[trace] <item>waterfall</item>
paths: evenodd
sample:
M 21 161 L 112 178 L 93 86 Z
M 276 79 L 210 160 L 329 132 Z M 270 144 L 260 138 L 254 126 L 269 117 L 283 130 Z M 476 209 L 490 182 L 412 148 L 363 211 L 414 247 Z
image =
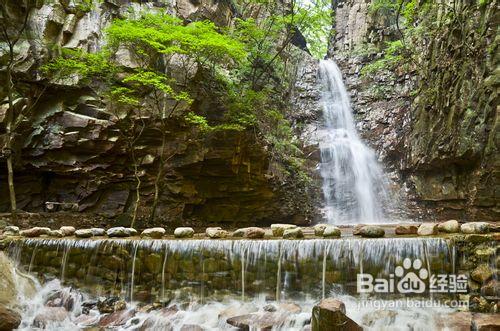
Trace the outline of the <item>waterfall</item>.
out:
M 320 144 L 321 156 L 321 175 L 323 179 L 323 191 L 325 199 L 325 212 L 328 222 L 334 224 L 377 223 L 384 222 L 384 207 L 388 200 L 387 196 L 386 181 L 383 172 L 377 162 L 374 152 L 362 142 L 356 130 L 348 94 L 342 80 L 342 75 L 337 65 L 331 60 L 323 60 L 320 64 L 320 75 L 322 87 L 322 101 L 325 126 L 322 131 Z

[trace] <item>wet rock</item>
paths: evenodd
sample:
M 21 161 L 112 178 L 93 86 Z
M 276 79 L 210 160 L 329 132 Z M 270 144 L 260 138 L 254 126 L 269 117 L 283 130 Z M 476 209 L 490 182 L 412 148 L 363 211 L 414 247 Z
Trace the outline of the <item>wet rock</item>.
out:
M 302 308 L 297 304 L 292 302 L 283 302 L 285 303 L 281 303 L 277 306 L 280 311 L 284 311 L 288 313 L 297 314 L 301 312 L 302 312 Z
M 106 233 L 105 229 L 101 228 L 91 228 L 90 231 L 92 232 L 93 236 L 105 236 L 106 234 Z
M 476 244 L 486 242 L 490 242 L 492 239 L 493 238 L 489 235 L 474 234 L 470 234 L 465 236 L 465 241 Z
M 74 299 L 72 291 L 55 291 L 51 293 L 50 293 L 47 299 L 47 301 L 45 305 L 49 307 L 62 307 L 66 309 L 67 311 L 71 311 L 74 307 L 75 300 Z
M 325 228 L 322 235 L 326 238 L 333 237 L 340 237 L 341 235 L 341 231 L 338 227 L 331 225 L 329 225 L 325 227 Z
M 437 324 L 439 330 L 467 331 L 470 331 L 472 326 L 472 314 L 469 312 L 457 312 L 448 314 L 444 315 L 441 315 L 438 317 Z
M 2 305 L 0 305 L 0 331 L 10 331 L 16 329 L 20 325 L 21 321 L 21 315 L 16 312 Z
M 104 316 L 99 320 L 98 325 L 98 326 L 103 327 L 109 328 L 112 327 L 116 327 L 124 325 L 129 320 L 135 316 L 135 312 L 134 308 L 129 310 L 119 310 Z
M 38 237 L 42 235 L 47 235 L 50 233 L 51 229 L 47 227 L 33 227 L 33 228 L 25 230 L 20 231 L 20 235 L 26 237 Z
M 239 329 L 247 331 L 252 330 L 270 330 L 274 328 L 278 327 L 286 321 L 286 317 L 282 315 L 274 313 L 268 312 L 261 313 L 248 314 L 232 317 L 227 319 L 226 323 Z
M 106 233 L 109 237 L 128 237 L 131 235 L 129 230 L 127 229 L 129 228 L 121 227 L 114 227 L 107 230 Z
M 74 235 L 78 238 L 89 238 L 93 236 L 92 230 L 90 229 L 79 229 L 74 232 Z
M 97 305 L 98 301 L 94 300 L 88 300 L 90 301 L 86 301 L 82 302 L 81 307 L 82 305 L 82 310 L 83 314 L 88 314 L 90 311 L 91 310 L 97 307 Z
M 107 298 L 101 298 L 97 301 L 96 306 L 100 313 L 102 314 L 107 313 L 111 313 L 115 311 L 115 304 L 121 300 L 117 297 L 111 297 Z
M 328 298 L 320 301 L 320 303 L 313 307 L 311 329 L 312 331 L 335 330 L 361 331 L 363 329 L 346 316 L 346 309 L 344 303 L 339 300 L 332 298 Z
M 286 239 L 296 239 L 303 238 L 304 236 L 304 235 L 301 228 L 297 227 L 296 228 L 286 229 L 283 234 L 283 238 Z
M 65 236 L 70 236 L 74 235 L 74 234 L 76 230 L 73 226 L 62 226 L 60 229 L 64 235 Z
M 177 238 L 190 238 L 194 236 L 194 229 L 190 227 L 179 227 L 174 230 L 174 236 Z
M 419 236 L 423 236 L 436 235 L 438 232 L 438 224 L 436 223 L 422 223 L 419 227 L 417 233 Z
M 418 229 L 418 225 L 402 224 L 398 225 L 397 225 L 395 229 L 395 234 L 398 235 L 412 235 L 417 234 Z
M 297 226 L 292 224 L 272 224 L 271 227 L 272 232 L 274 237 L 282 237 L 286 229 L 293 229 L 297 228 Z
M 7 306 L 11 306 L 17 302 L 17 294 L 22 288 L 28 297 L 32 297 L 36 293 L 36 288 L 32 278 L 20 272 L 14 270 L 14 265 L 8 257 L 4 253 L 0 251 L 0 304 Z
M 146 319 L 139 330 L 141 331 L 156 330 L 169 330 L 173 329 L 171 323 L 172 320 L 179 310 L 177 306 L 172 306 L 170 307 L 164 308 L 158 311 L 156 315 L 151 316 Z
M 242 315 L 254 313 L 258 311 L 258 307 L 254 304 L 250 302 L 246 302 L 248 303 L 239 304 L 235 304 L 231 305 L 220 312 L 218 316 L 219 319 L 224 320 L 228 318 L 233 317 L 237 315 Z
M 48 235 L 51 237 L 61 238 L 65 236 L 64 235 L 62 231 L 60 230 L 51 230 Z
M 73 320 L 73 323 L 80 327 L 89 327 L 96 326 L 100 319 L 99 315 L 90 315 L 83 313 L 85 314 L 80 315 Z
M 361 229 L 366 226 L 368 225 L 362 224 L 358 224 L 354 226 L 353 231 L 353 235 L 360 235 L 361 233 Z
M 154 228 L 149 228 L 142 231 L 141 236 L 142 237 L 158 239 L 162 238 L 165 235 L 166 231 L 164 228 L 160 227 L 156 227 Z
M 491 279 L 491 280 L 481 287 L 481 293 L 482 295 L 495 297 L 496 296 L 500 296 L 500 285 L 498 281 L 494 279 Z
M 270 312 L 275 312 L 277 311 L 277 307 L 275 305 L 271 304 L 268 304 L 263 307 L 264 312 L 265 311 Z
M 18 235 L 20 230 L 19 231 L 19 227 L 15 226 L 6 226 L 3 230 L 3 235 Z
M 228 232 L 219 227 L 210 227 L 206 229 L 206 234 L 209 238 L 214 239 L 225 238 L 228 236 Z
M 245 228 L 240 228 L 233 232 L 232 237 L 243 237 L 251 239 L 257 239 L 264 238 L 265 234 L 265 230 L 261 228 L 257 227 L 249 227 Z
M 382 228 L 378 226 L 372 225 L 368 225 L 361 227 L 359 230 L 359 234 L 363 237 L 372 238 L 376 238 L 383 237 L 385 234 L 385 230 Z
M 315 236 L 323 236 L 323 233 L 326 227 L 330 225 L 328 224 L 318 224 L 313 227 Z
M 61 322 L 68 318 L 69 314 L 64 307 L 44 307 L 35 317 L 33 321 L 33 326 L 40 328 L 46 328 L 50 323 Z
M 497 314 L 483 314 L 479 313 L 473 315 L 473 319 L 472 324 L 473 325 L 472 329 L 476 331 L 489 331 L 500 330 L 500 319 Z
M 441 232 L 450 233 L 456 233 L 460 232 L 460 224 L 455 220 L 450 220 L 439 224 L 438 226 L 438 230 Z
M 461 232 L 467 234 L 484 234 L 489 232 L 490 228 L 489 224 L 485 222 L 471 222 L 463 224 L 462 224 L 460 228 Z
M 482 284 L 489 280 L 493 275 L 493 272 L 490 267 L 486 264 L 479 264 L 471 273 L 471 278 L 476 281 Z

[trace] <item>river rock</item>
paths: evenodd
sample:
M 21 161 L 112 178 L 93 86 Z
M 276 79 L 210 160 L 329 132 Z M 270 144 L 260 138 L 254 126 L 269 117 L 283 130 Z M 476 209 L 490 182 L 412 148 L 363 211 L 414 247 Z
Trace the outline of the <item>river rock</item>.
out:
M 194 229 L 190 227 L 179 227 L 174 230 L 174 236 L 177 238 L 192 238 L 194 235 Z
M 65 236 L 70 236 L 74 235 L 74 234 L 76 230 L 73 226 L 61 226 L 60 229 L 64 235 Z
M 228 232 L 219 227 L 210 227 L 206 229 L 206 234 L 209 238 L 214 239 L 225 238 L 228 236 Z
M 437 328 L 435 329 L 442 330 L 465 331 L 470 331 L 472 326 L 472 314 L 469 312 L 454 312 L 447 314 L 440 314 L 437 318 Z
M 340 237 L 341 235 L 341 231 L 338 227 L 331 225 L 327 225 L 324 229 L 322 234 L 324 238 L 335 237 Z
M 451 233 L 456 233 L 460 232 L 460 225 L 457 220 L 448 220 L 450 221 L 443 222 L 438 224 L 438 229 L 440 232 Z
M 418 225 L 402 224 L 400 224 L 396 226 L 395 230 L 395 234 L 398 235 L 412 235 L 417 234 L 418 229 Z
M 470 223 L 465 223 L 461 225 L 460 229 L 462 233 L 469 234 L 484 234 L 489 232 L 490 228 L 489 224 L 485 222 L 468 222 Z
M 271 227 L 272 232 L 274 237 L 282 237 L 285 231 L 285 230 L 297 228 L 297 226 L 292 224 L 272 224 Z
M 279 311 L 283 311 L 287 313 L 297 314 L 302 312 L 302 308 L 297 304 L 292 302 L 284 302 L 278 304 L 278 309 Z
M 51 237 L 61 238 L 65 236 L 64 235 L 62 231 L 60 230 L 52 230 L 50 231 L 49 231 L 48 235 Z
M 242 228 L 238 229 L 233 232 L 232 237 L 238 238 L 243 237 L 251 239 L 257 239 L 264 238 L 265 234 L 265 230 L 261 228 L 257 227 L 249 227 L 245 228 Z
M 476 331 L 496 331 L 500 330 L 500 319 L 497 314 L 486 314 L 478 313 L 473 315 L 473 319 L 472 323 L 473 325 L 472 329 Z
M 361 235 L 361 229 L 366 226 L 368 225 L 362 224 L 358 224 L 353 227 L 353 235 Z
M 270 330 L 278 326 L 283 324 L 286 320 L 286 316 L 280 314 L 268 312 L 264 312 L 262 313 L 257 313 L 241 315 L 232 317 L 227 319 L 226 323 L 235 327 L 239 330 Z
M 3 235 L 9 235 L 13 236 L 14 235 L 18 235 L 20 230 L 19 231 L 19 227 L 15 226 L 6 226 L 3 230 Z
M 365 225 L 359 229 L 359 234 L 363 237 L 372 238 L 376 238 L 383 237 L 385 234 L 385 230 L 382 228 L 378 226 L 372 225 Z
M 17 329 L 21 322 L 21 316 L 16 312 L 2 305 L 0 305 L 0 331 L 10 331 L 16 329 Z
M 323 233 L 326 227 L 330 225 L 328 224 L 318 224 L 313 227 L 315 236 L 323 236 Z
M 124 227 L 112 227 L 106 231 L 106 234 L 110 237 L 129 237 L 131 234 L 129 229 Z
M 363 325 L 370 327 L 375 327 L 373 326 L 377 323 L 381 323 L 378 325 L 393 325 L 393 323 L 397 315 L 397 312 L 393 310 L 376 310 L 363 315 L 362 320 Z
M 320 301 L 320 303 L 313 307 L 312 316 L 312 320 L 311 331 L 337 330 L 362 331 L 362 328 L 349 318 L 346 315 L 346 309 L 344 303 L 339 300 L 332 298 L 328 298 Z
M 75 231 L 74 234 L 77 238 L 89 238 L 93 236 L 92 230 L 90 229 L 79 229 Z
M 73 323 L 80 327 L 89 327 L 96 326 L 99 321 L 100 317 L 99 315 L 95 315 L 81 314 L 73 320 Z
M 33 297 L 36 292 L 36 287 L 32 278 L 17 270 L 13 270 L 15 269 L 14 265 L 8 257 L 1 251 L 0 252 L 0 305 L 11 306 L 17 303 L 17 296 L 21 291 L 28 297 Z
M 160 227 L 155 227 L 153 228 L 149 228 L 142 231 L 141 236 L 142 237 L 158 239 L 162 238 L 165 235 L 166 231 L 164 228 Z
M 419 227 L 417 233 L 419 236 L 423 236 L 436 235 L 438 232 L 438 224 L 436 223 L 422 223 Z
M 130 309 L 128 310 L 119 310 L 112 313 L 104 316 L 99 320 L 98 325 L 98 326 L 102 327 L 111 328 L 121 326 L 125 324 L 129 320 L 134 317 L 136 313 L 134 309 Z
M 500 292 L 500 285 L 498 281 L 494 279 L 491 279 L 491 280 L 481 287 L 481 294 L 487 296 L 493 296 L 491 297 L 497 296 Z
M 136 229 L 129 227 L 127 228 L 126 229 L 127 233 L 128 231 L 129 236 L 136 236 L 138 235 L 138 231 Z
M 202 327 L 198 325 L 194 324 L 184 324 L 180 329 L 180 331 L 203 331 L 206 330 Z
M 303 238 L 304 236 L 304 235 L 301 228 L 297 227 L 293 228 L 286 229 L 283 233 L 283 238 L 286 239 L 296 239 Z
M 48 235 L 51 230 L 50 228 L 46 227 L 34 227 L 29 229 L 20 231 L 20 235 L 26 237 L 38 237 L 42 235 Z
M 33 321 L 33 326 L 40 328 L 46 328 L 50 322 L 51 323 L 61 322 L 69 317 L 69 314 L 64 307 L 44 307 L 35 317 Z
M 102 228 L 91 228 L 90 231 L 92 232 L 93 236 L 105 236 L 106 234 L 106 230 Z
M 471 278 L 476 281 L 482 284 L 489 280 L 493 275 L 493 272 L 490 267 L 486 264 L 479 264 L 471 273 Z

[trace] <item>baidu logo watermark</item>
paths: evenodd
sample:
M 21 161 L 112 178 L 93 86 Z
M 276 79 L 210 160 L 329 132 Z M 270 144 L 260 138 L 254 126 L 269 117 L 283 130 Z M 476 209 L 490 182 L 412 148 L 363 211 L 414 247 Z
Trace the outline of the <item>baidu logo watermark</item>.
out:
M 389 278 L 375 278 L 370 274 L 362 273 L 357 275 L 357 293 L 389 293 L 412 294 L 419 294 L 423 293 L 427 290 L 431 293 L 467 293 L 467 289 L 468 279 L 466 275 L 443 274 L 431 274 L 423 265 L 422 261 L 418 258 L 413 260 L 405 258 L 402 265 L 396 267 L 393 273 L 389 274 Z

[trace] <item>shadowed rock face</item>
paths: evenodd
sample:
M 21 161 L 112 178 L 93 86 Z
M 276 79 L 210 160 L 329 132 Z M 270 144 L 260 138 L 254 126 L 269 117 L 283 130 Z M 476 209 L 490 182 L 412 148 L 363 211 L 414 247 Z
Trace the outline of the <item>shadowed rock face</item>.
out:
M 495 9 L 480 10 L 473 6 L 466 6 L 464 16 L 468 21 L 462 34 L 446 34 L 442 41 L 435 46 L 432 54 L 423 54 L 427 68 L 419 68 L 419 72 L 427 72 L 425 79 L 420 79 L 416 71 L 408 73 L 398 70 L 393 78 L 383 72 L 371 81 L 362 77 L 359 70 L 379 57 L 376 51 L 369 51 L 368 43 L 377 46 L 400 37 L 395 24 L 382 14 L 372 16 L 369 10 L 370 2 L 355 0 L 332 1 L 336 7 L 335 27 L 337 33 L 331 38 L 328 56 L 334 58 L 341 67 L 351 99 L 359 130 L 379 154 L 392 178 L 411 213 L 440 218 L 459 218 L 471 220 L 499 220 L 498 199 L 494 190 L 498 183 L 497 140 L 496 90 L 499 86 L 494 61 L 489 60 L 488 50 L 493 44 L 495 30 L 486 28 L 494 23 Z M 471 58 L 461 51 L 450 51 L 465 40 L 476 48 L 481 55 Z M 424 92 L 432 88 L 437 92 L 430 97 L 421 93 L 415 97 L 411 92 L 419 90 L 423 84 Z M 485 35 L 478 37 L 479 32 L 485 30 Z
M 135 184 L 131 162 L 114 116 L 110 114 L 106 104 L 93 88 L 79 84 L 72 76 L 64 80 L 50 83 L 37 104 L 30 119 L 21 125 L 16 141 L 15 182 L 18 208 L 28 211 L 79 212 L 97 215 L 101 217 L 127 219 L 124 215 L 133 208 L 135 197 Z M 170 123 L 166 154 L 171 155 L 164 171 L 164 182 L 157 212 L 156 224 L 173 223 L 183 221 L 194 225 L 210 223 L 269 224 L 273 221 L 304 222 L 307 216 L 302 204 L 304 195 L 300 194 L 292 199 L 285 188 L 275 182 L 271 173 L 270 154 L 256 140 L 253 132 L 236 132 L 214 133 L 201 137 L 181 123 Z M 106 1 L 88 11 L 55 2 L 33 9 L 27 25 L 40 43 L 20 42 L 19 60 L 14 69 L 16 77 L 22 77 L 26 82 L 26 89 L 33 89 L 47 83 L 40 81 L 38 65 L 46 58 L 54 44 L 65 48 L 91 50 L 99 49 L 103 43 L 103 30 L 114 18 L 119 17 L 131 7 L 135 10 L 155 10 L 162 8 L 186 20 L 210 19 L 218 25 L 227 25 L 235 15 L 235 9 L 230 1 L 196 1 L 182 0 L 171 6 L 154 1 L 141 4 L 126 1 L 119 5 Z M 157 151 L 161 145 L 161 135 L 158 128 L 153 127 L 145 131 L 137 145 L 143 146 L 137 154 L 141 158 L 142 204 L 139 209 L 139 216 L 145 218 L 149 213 L 154 191 L 153 187 L 159 160 Z M 199 87 L 202 78 L 192 75 L 190 82 L 194 101 L 191 111 L 216 116 L 224 111 L 224 106 L 217 103 L 214 96 Z M 0 185 L 0 211 L 8 211 L 8 194 L 6 185 Z M 125 51 L 117 54 L 117 62 L 134 66 Z M 0 146 L 4 131 L 4 108 L 0 108 Z M 5 182 L 5 163 L 0 161 L 0 182 Z M 17 12 L 12 0 L 13 16 L 22 19 L 22 12 Z M 6 92 L 2 85 L 0 92 L 2 100 Z M 0 63 L 7 59 L 0 53 Z

